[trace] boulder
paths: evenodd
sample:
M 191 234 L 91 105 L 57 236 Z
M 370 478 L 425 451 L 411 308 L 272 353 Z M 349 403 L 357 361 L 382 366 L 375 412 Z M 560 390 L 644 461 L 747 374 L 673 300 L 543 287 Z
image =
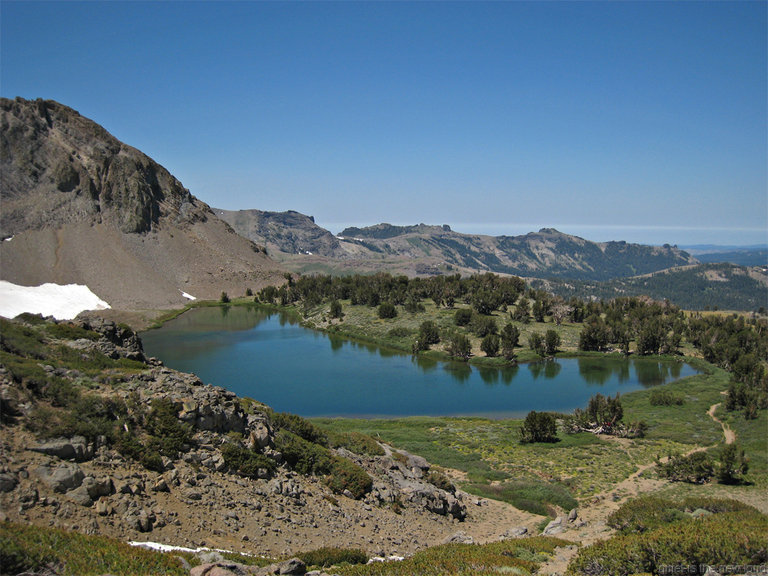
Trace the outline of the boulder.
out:
M 459 531 L 454 534 L 445 538 L 442 542 L 442 544 L 460 543 L 465 544 L 474 544 L 474 539 L 463 531 Z
M 0 492 L 4 492 L 3 493 L 12 491 L 18 483 L 18 481 L 15 475 L 8 473 L 0 473 Z
M 66 497 L 70 500 L 84 507 L 89 507 L 93 505 L 93 500 L 89 494 L 87 489 L 84 484 L 76 488 L 67 492 Z
M 564 531 L 563 524 L 563 517 L 558 517 L 550 522 L 549 522 L 542 533 L 542 535 L 553 535 L 558 534 Z
M 63 438 L 53 439 L 29 448 L 29 450 L 53 456 L 65 460 L 85 461 L 91 459 L 94 454 L 93 445 L 89 445 L 84 437 L 80 436 L 75 436 L 69 439 Z
M 84 479 L 85 475 L 77 464 L 71 463 L 62 463 L 55 467 L 48 465 L 42 465 L 35 468 L 33 472 L 43 482 L 56 492 L 63 493 L 76 488 L 80 486 Z

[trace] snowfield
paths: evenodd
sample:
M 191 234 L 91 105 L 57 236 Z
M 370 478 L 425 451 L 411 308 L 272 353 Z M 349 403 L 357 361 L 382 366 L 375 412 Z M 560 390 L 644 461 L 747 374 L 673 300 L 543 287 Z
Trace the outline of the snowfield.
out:
M 80 312 L 87 310 L 101 310 L 111 308 L 109 304 L 101 299 L 86 286 L 74 284 L 66 285 L 60 285 L 49 283 L 34 287 L 21 286 L 5 281 L 0 281 L 0 315 L 10 319 L 25 312 L 52 316 L 59 320 L 67 320 L 75 318 Z

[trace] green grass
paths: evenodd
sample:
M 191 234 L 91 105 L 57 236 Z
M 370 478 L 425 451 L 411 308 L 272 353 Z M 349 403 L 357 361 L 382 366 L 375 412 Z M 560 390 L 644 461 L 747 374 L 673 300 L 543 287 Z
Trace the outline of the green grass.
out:
M 529 575 L 536 572 L 542 563 L 550 557 L 556 547 L 571 544 L 559 539 L 539 536 L 531 538 L 507 540 L 483 545 L 463 544 L 450 544 L 433 547 L 420 551 L 400 562 L 381 562 L 364 565 L 334 568 L 334 572 L 344 576 L 412 576 L 416 574 L 423 576 L 470 576 L 509 574 Z
M 557 443 L 519 444 L 520 420 L 490 420 L 479 418 L 433 418 L 421 417 L 386 420 L 324 419 L 312 420 L 321 428 L 337 432 L 359 432 L 419 455 L 436 465 L 465 472 L 467 480 L 459 487 L 481 496 L 496 497 L 509 502 L 522 499 L 538 502 L 542 511 L 553 505 L 552 495 L 557 488 L 566 487 L 573 498 L 584 499 L 608 490 L 635 472 L 639 466 L 653 463 L 658 456 L 689 451 L 696 446 L 718 446 L 723 440 L 721 427 L 706 414 L 710 406 L 723 400 L 720 392 L 728 387 L 729 374 L 699 361 L 694 361 L 703 373 L 665 385 L 668 390 L 685 398 L 683 405 L 655 406 L 650 405 L 651 389 L 634 392 L 622 397 L 625 421 L 645 420 L 649 426 L 646 438 L 618 442 L 588 433 L 568 434 L 559 429 Z M 764 434 L 767 416 L 762 411 L 758 420 L 747 422 L 741 417 L 733 417 L 733 426 L 753 463 L 758 460 L 750 474 L 756 484 L 764 485 L 766 474 L 766 444 Z M 518 495 L 510 488 L 546 478 L 551 488 L 531 499 Z
M 173 554 L 162 553 L 132 546 L 111 538 L 92 536 L 57 529 L 3 522 L 0 526 L 0 567 L 3 573 L 13 574 L 24 571 L 35 571 L 50 564 L 61 568 L 55 572 L 64 576 L 95 576 L 108 573 L 152 576 L 157 574 L 185 576 L 189 573 L 184 569 L 178 557 Z

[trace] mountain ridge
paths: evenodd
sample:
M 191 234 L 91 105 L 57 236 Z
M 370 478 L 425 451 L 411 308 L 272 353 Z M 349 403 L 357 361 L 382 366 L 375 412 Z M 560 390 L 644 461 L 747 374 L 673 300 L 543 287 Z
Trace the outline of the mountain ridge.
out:
M 279 238 L 265 225 L 260 225 L 252 219 L 247 225 L 230 216 L 227 220 L 237 232 L 251 239 L 258 239 L 282 254 L 271 253 L 288 267 L 296 271 L 333 270 L 392 271 L 412 276 L 445 273 L 468 273 L 491 272 L 529 277 L 552 277 L 599 281 L 659 271 L 667 268 L 698 263 L 690 254 L 670 245 L 650 246 L 617 241 L 597 243 L 550 228 L 518 236 L 493 236 L 456 232 L 447 225 L 395 225 L 383 223 L 365 227 L 347 227 L 334 237 L 333 251 L 312 244 L 309 237 L 323 232 L 327 243 L 332 235 L 320 227 L 313 220 L 307 220 L 292 231 L 282 230 Z M 301 236 L 305 241 L 301 250 L 285 251 L 284 236 Z M 270 213 L 273 219 L 280 218 L 284 225 L 292 226 L 288 215 L 298 213 L 292 212 Z M 239 214 L 259 211 L 240 211 Z

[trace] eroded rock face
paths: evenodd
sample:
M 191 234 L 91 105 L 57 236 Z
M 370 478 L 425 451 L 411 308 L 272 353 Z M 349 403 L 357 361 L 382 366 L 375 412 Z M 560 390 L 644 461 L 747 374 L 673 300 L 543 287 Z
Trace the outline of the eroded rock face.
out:
M 193 210 L 194 198 L 168 171 L 137 150 L 120 142 L 96 123 L 83 117 L 75 110 L 52 101 L 40 100 L 33 101 L 0 99 L 2 118 L 3 197 L 4 209 L 0 221 L 3 235 L 11 235 L 31 228 L 36 229 L 80 222 L 113 222 L 125 233 L 149 232 L 162 216 L 185 217 L 190 221 L 205 219 L 205 212 L 199 207 Z

